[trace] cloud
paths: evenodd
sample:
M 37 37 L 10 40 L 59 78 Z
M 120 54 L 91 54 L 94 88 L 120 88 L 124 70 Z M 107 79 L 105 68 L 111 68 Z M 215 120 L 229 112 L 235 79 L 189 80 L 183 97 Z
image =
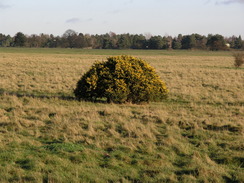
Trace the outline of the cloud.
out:
M 73 18 L 66 20 L 66 23 L 72 23 L 73 24 L 81 22 L 82 21 L 78 18 Z
M 0 2 L 0 9 L 6 9 L 12 7 L 9 5 L 7 5 Z
M 133 3 L 135 1 L 133 0 L 129 0 L 125 2 L 124 1 L 124 5 L 129 5 Z
M 210 0 L 205 0 L 204 4 L 206 5 L 210 3 L 212 1 Z
M 89 18 L 84 21 L 88 22 L 93 21 L 93 18 Z
M 72 18 L 65 21 L 65 22 L 70 24 L 74 24 L 84 22 L 90 22 L 94 20 L 91 18 L 89 18 L 82 20 L 78 18 Z
M 110 14 L 114 14 L 112 15 L 117 14 L 121 13 L 122 10 L 121 9 L 117 9 L 115 10 L 109 11 L 106 13 Z
M 222 5 L 227 5 L 236 3 L 240 3 L 244 4 L 244 0 L 223 0 L 221 1 L 217 1 L 216 4 L 219 5 L 224 4 Z

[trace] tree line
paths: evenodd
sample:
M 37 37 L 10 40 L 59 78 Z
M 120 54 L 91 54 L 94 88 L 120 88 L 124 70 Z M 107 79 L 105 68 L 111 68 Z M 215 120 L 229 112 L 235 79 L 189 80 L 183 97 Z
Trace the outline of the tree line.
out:
M 26 35 L 21 32 L 16 33 L 16 35 L 12 37 L 9 35 L 5 35 L 0 33 L 0 47 L 32 47 L 36 48 L 40 47 L 47 48 L 82 48 L 105 49 L 188 49 L 211 50 L 215 51 L 219 50 L 240 49 L 244 49 L 244 42 L 240 36 L 238 37 L 234 36 L 225 38 L 221 35 L 217 34 L 214 35 L 210 34 L 207 36 L 197 34 L 185 35 L 180 34 L 176 37 L 168 36 L 154 36 L 149 34 L 145 35 L 141 34 L 117 34 L 112 32 L 104 34 L 98 35 L 99 34 L 94 35 L 78 33 L 73 30 L 69 29 L 61 36 L 55 36 L 51 34 L 30 35 Z

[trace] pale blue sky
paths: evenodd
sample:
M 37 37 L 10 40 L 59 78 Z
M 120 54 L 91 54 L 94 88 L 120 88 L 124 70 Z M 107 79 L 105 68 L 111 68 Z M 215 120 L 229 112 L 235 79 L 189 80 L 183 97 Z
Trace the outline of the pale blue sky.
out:
M 241 35 L 244 39 L 244 0 L 0 0 L 0 33 L 13 35 L 20 31 L 28 35 L 44 33 L 57 35 L 61 35 L 68 29 L 72 29 L 77 32 L 95 34 L 103 34 L 111 31 L 119 34 L 123 33 L 140 34 L 150 33 L 153 35 L 169 35 L 176 36 L 180 33 L 184 35 L 187 34 L 198 33 L 203 35 L 214 34 L 221 34 L 224 36 Z

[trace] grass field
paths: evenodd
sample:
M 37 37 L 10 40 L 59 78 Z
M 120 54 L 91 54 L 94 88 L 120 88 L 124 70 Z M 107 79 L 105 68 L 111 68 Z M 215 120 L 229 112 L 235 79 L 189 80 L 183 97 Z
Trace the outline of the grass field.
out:
M 38 49 L 6 48 L 0 48 L 0 182 L 91 182 L 215 182 L 244 182 L 244 71 L 243 67 L 236 69 L 231 52 L 183 51 L 125 50 Z M 162 102 L 141 105 L 127 104 L 110 104 L 83 102 L 76 101 L 72 92 L 81 76 L 97 60 L 105 60 L 108 56 L 126 54 L 144 59 L 154 66 L 160 76 L 166 83 L 170 91 L 169 98 Z

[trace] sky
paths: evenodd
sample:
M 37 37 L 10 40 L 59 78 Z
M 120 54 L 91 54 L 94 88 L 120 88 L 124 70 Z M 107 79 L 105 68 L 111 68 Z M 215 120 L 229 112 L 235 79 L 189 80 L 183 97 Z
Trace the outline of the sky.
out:
M 18 32 L 21 32 L 28 35 L 44 33 L 62 36 L 66 30 L 71 29 L 79 33 L 98 34 L 103 34 L 111 32 L 118 34 L 128 33 L 133 34 L 146 34 L 166 36 L 176 36 L 180 34 L 186 35 L 196 33 L 203 35 L 214 34 L 220 34 L 226 37 L 241 35 L 244 39 L 244 0 L 0 0 L 0 33 L 13 36 Z

